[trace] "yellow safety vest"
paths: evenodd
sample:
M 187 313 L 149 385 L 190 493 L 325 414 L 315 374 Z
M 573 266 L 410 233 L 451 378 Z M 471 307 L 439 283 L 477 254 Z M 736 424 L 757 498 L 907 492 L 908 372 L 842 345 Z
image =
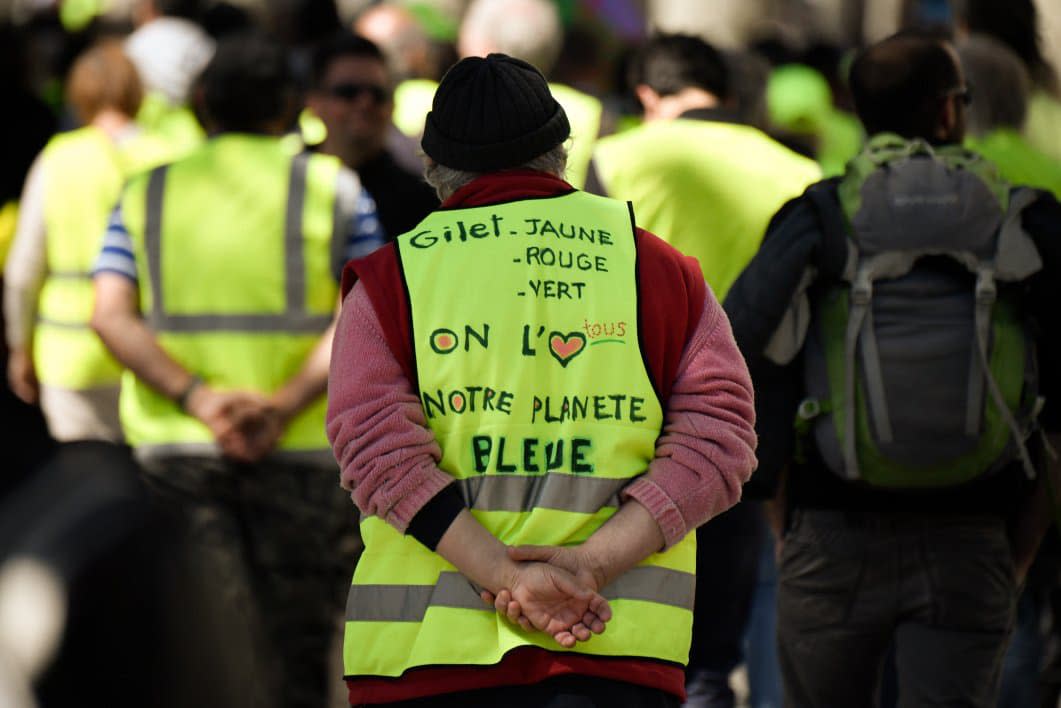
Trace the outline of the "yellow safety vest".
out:
M 572 185 L 580 189 L 585 185 L 593 149 L 599 135 L 603 109 L 600 100 L 566 85 L 550 83 L 550 90 L 557 102 L 563 106 L 571 127 L 571 136 L 569 153 L 565 178 Z
M 169 156 L 168 146 L 151 135 L 141 134 L 117 146 L 99 128 L 85 127 L 52 138 L 43 153 L 47 275 L 39 296 L 38 319 L 34 332 L 34 362 L 39 380 L 46 385 L 75 390 L 118 385 L 122 369 L 89 326 L 94 304 L 91 271 L 99 254 L 109 215 L 119 200 L 124 179 L 165 161 Z
M 1061 161 L 1061 135 L 1059 135 L 1058 125 L 1061 120 L 1061 98 L 1043 90 L 1037 90 L 1032 93 L 1028 105 L 1028 113 L 1024 126 L 1023 133 L 1032 147 L 1055 160 Z
M 404 134 L 415 139 L 419 140 L 423 132 L 426 116 L 431 109 L 434 95 L 437 89 L 438 84 L 434 81 L 427 79 L 408 79 L 399 83 L 395 90 L 394 97 L 394 105 L 393 122 Z
M 340 163 L 334 157 L 304 153 L 292 156 L 277 137 L 225 133 L 183 159 L 132 181 L 123 195 L 122 214 L 133 242 L 139 276 L 140 303 L 145 319 L 170 357 L 214 387 L 274 392 L 296 374 L 332 320 L 338 289 L 332 269 L 335 248 L 343 243 L 335 231 L 343 226 L 333 216 Z M 208 428 L 179 409 L 178 405 L 126 371 L 120 399 L 121 419 L 128 443 L 141 450 L 156 445 L 171 450 L 198 451 L 213 441 Z M 326 398 L 322 396 L 292 421 L 278 445 L 283 450 L 327 450 L 324 428 Z
M 808 185 L 820 179 L 820 169 L 814 161 L 798 155 L 751 126 L 709 121 L 681 119 L 647 123 L 634 129 L 598 140 L 594 156 L 598 174 L 609 196 L 632 200 L 641 224 L 685 254 L 697 258 L 708 283 L 720 301 L 757 250 L 770 219 L 785 202 L 799 195 Z
M 162 92 L 148 91 L 145 96 L 137 115 L 137 122 L 146 129 L 166 140 L 175 158 L 184 156 L 204 142 L 206 135 L 201 125 L 193 112 L 188 106 L 173 104 Z
M 17 200 L 12 199 L 0 206 L 0 267 L 6 266 L 6 260 L 15 235 L 17 225 L 19 204 Z
M 410 299 L 418 388 L 426 420 L 443 450 L 440 467 L 453 476 L 474 516 L 505 544 L 575 544 L 583 541 L 617 511 L 621 489 L 648 468 L 664 416 L 639 347 L 635 240 L 627 204 L 575 191 L 562 196 L 483 207 L 435 212 L 397 242 Z M 523 631 L 483 605 L 471 583 L 440 556 L 375 516 L 361 523 L 365 549 L 356 569 L 347 608 L 344 655 L 346 676 L 398 676 L 410 668 L 435 665 L 493 665 L 514 648 L 531 645 L 564 652 L 549 636 Z M 667 551 L 650 557 L 603 590 L 615 612 L 606 632 L 571 650 L 584 654 L 651 658 L 684 665 L 689 651 L 695 578 L 695 539 L 692 535 Z
M 327 127 L 317 114 L 311 108 L 307 107 L 300 112 L 298 119 L 298 125 L 299 129 L 297 132 L 301 144 L 300 149 L 307 146 L 318 146 L 324 143 L 327 138 Z

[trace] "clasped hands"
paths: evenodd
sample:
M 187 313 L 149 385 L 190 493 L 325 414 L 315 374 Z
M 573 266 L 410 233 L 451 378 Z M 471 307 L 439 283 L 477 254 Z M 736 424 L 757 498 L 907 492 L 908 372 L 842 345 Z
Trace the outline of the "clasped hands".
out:
M 277 406 L 267 397 L 257 392 L 241 390 L 217 391 L 202 383 L 189 394 L 185 409 L 210 429 L 224 456 L 237 461 L 250 463 L 260 461 L 273 450 L 282 435 L 287 422 Z
M 578 547 L 532 546 L 513 546 L 506 549 L 509 559 L 513 562 L 503 586 L 496 594 L 484 589 L 480 595 L 484 602 L 493 606 L 499 614 L 528 631 L 538 630 L 553 637 L 556 642 L 567 648 L 603 632 L 612 615 L 609 603 L 599 592 L 605 583 L 605 576 Z

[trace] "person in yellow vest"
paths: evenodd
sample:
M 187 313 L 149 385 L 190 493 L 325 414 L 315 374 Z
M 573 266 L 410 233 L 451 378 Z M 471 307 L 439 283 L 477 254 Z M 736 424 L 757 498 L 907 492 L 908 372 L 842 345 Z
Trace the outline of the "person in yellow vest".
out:
M 636 226 L 630 204 L 580 192 L 564 181 L 569 120 L 539 71 L 520 59 L 494 54 L 459 61 L 442 79 L 424 126 L 425 177 L 443 200 L 442 207 L 388 246 L 347 266 L 329 379 L 328 433 L 346 485 L 361 511 L 365 551 L 354 573 L 346 610 L 344 662 L 351 703 L 438 706 L 545 706 L 576 705 L 677 706 L 683 698 L 694 594 L 695 528 L 734 504 L 755 463 L 752 393 L 725 320 L 696 263 Z
M 781 132 L 783 138 L 792 138 L 811 147 L 825 177 L 839 176 L 843 173 L 846 163 L 858 153 L 864 140 L 862 127 L 853 115 L 837 107 L 829 81 L 818 69 L 798 63 L 789 63 L 777 67 L 770 73 L 766 93 L 770 129 Z
M 383 242 L 371 201 L 364 198 L 356 177 L 330 155 L 291 154 L 280 138 L 294 117 L 294 88 L 285 51 L 277 44 L 250 34 L 223 41 L 201 77 L 201 106 L 212 138 L 189 156 L 132 180 L 124 191 L 95 268 L 96 307 L 91 322 L 107 346 L 127 368 L 119 401 L 122 425 L 153 489 L 185 512 L 205 577 L 216 578 L 259 651 L 247 658 L 248 689 L 263 693 L 256 705 L 321 706 L 327 694 L 327 659 L 354 556 L 345 544 L 356 519 L 335 480 L 336 468 L 324 434 L 325 390 L 340 267 L 347 258 L 366 254 Z
M 563 30 L 556 4 L 547 0 L 472 0 L 461 23 L 457 50 L 461 57 L 481 56 L 497 52 L 524 59 L 548 76 L 558 58 L 563 44 Z M 594 144 L 600 133 L 603 108 L 598 98 L 567 85 L 551 82 L 550 91 L 564 108 L 572 127 L 565 180 L 579 189 L 584 186 Z
M 26 181 L 16 238 L 4 272 L 7 345 L 10 350 L 8 377 L 12 390 L 27 403 L 40 403 L 53 438 L 62 442 L 81 440 L 123 441 L 118 418 L 118 397 L 121 369 L 89 326 L 93 303 L 91 272 L 109 216 L 127 176 L 165 161 L 170 153 L 164 142 L 139 130 L 133 120 L 141 101 L 142 89 L 134 67 L 117 42 L 106 42 L 90 48 L 75 61 L 66 84 L 67 99 L 84 127 L 55 136 L 36 159 Z
M 642 223 L 684 254 L 696 258 L 712 291 L 721 299 L 756 251 L 772 215 L 788 200 L 800 194 L 806 186 L 820 178 L 820 169 L 814 161 L 796 154 L 755 127 L 742 123 L 733 106 L 731 78 L 723 55 L 697 36 L 661 35 L 650 39 L 632 59 L 629 82 L 644 108 L 644 125 L 597 141 L 588 190 L 631 201 Z M 766 539 L 761 509 L 754 500 L 737 505 L 723 519 L 697 529 L 699 577 L 716 579 L 698 584 L 692 646 L 687 673 L 688 708 L 729 705 L 734 699 L 728 674 L 743 660 L 742 639 L 756 588 L 760 550 Z
M 813 161 L 791 151 L 756 128 L 738 123 L 729 105 L 728 77 L 722 55 L 703 40 L 689 35 L 659 35 L 643 45 L 632 64 L 629 82 L 643 106 L 645 122 L 642 127 L 600 139 L 595 149 L 589 190 L 632 201 L 643 223 L 683 253 L 698 259 L 708 283 L 720 300 L 757 249 L 770 218 L 786 201 L 799 195 L 804 188 L 821 177 L 820 169 Z

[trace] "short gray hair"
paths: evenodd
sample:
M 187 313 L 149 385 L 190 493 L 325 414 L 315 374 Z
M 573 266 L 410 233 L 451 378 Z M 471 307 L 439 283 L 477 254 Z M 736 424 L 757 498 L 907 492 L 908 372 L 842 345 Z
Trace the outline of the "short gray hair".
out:
M 980 136 L 1000 128 L 1021 129 L 1025 120 L 1031 84 L 1030 78 L 1021 59 L 1005 45 L 984 35 L 972 35 L 957 48 L 966 79 L 973 91 L 973 100 L 966 113 L 968 131 L 975 136 Z
M 459 170 L 442 165 L 432 160 L 427 160 L 424 172 L 424 177 L 428 184 L 434 188 L 440 200 L 444 201 L 460 188 L 479 177 L 484 173 Z M 564 179 L 568 156 L 568 152 L 564 143 L 559 145 L 521 165 L 515 166 L 509 169 L 529 169 L 548 173 Z

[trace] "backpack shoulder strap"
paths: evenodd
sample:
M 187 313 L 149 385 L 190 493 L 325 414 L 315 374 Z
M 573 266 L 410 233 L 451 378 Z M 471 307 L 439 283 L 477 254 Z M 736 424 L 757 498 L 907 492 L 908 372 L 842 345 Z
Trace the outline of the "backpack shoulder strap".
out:
M 857 259 L 857 253 L 850 238 L 850 226 L 839 200 L 838 189 L 841 178 L 835 177 L 811 185 L 805 192 L 816 211 L 823 235 L 815 260 L 819 274 L 829 278 L 851 280 Z
M 890 440 L 892 435 L 886 403 L 882 376 L 872 319 L 872 302 L 873 282 L 872 273 L 860 264 L 859 251 L 840 200 L 838 189 L 841 180 L 837 179 L 818 185 L 822 188 L 807 191 L 818 213 L 824 236 L 820 257 L 821 267 L 849 287 L 849 311 L 847 324 L 843 334 L 844 370 L 843 376 L 844 394 L 844 433 L 842 443 L 844 475 L 847 479 L 857 479 L 860 475 L 857 454 L 856 425 L 856 358 L 861 343 L 863 358 L 863 367 L 868 387 L 868 404 L 873 410 L 878 436 L 882 440 Z
M 826 281 L 842 277 L 843 264 L 846 257 L 846 237 L 843 231 L 842 214 L 829 214 L 829 202 L 834 204 L 833 213 L 840 210 L 835 198 L 835 179 L 810 185 L 805 191 L 804 195 L 792 203 L 810 205 L 803 208 L 805 229 L 813 230 L 815 235 L 813 250 L 804 250 L 799 280 L 791 294 L 791 299 L 786 303 L 784 312 L 763 348 L 763 356 L 772 363 L 783 366 L 789 364 L 803 348 L 811 317 L 811 308 L 807 293 L 822 275 Z M 829 222 L 830 216 L 840 220 L 836 223 Z

